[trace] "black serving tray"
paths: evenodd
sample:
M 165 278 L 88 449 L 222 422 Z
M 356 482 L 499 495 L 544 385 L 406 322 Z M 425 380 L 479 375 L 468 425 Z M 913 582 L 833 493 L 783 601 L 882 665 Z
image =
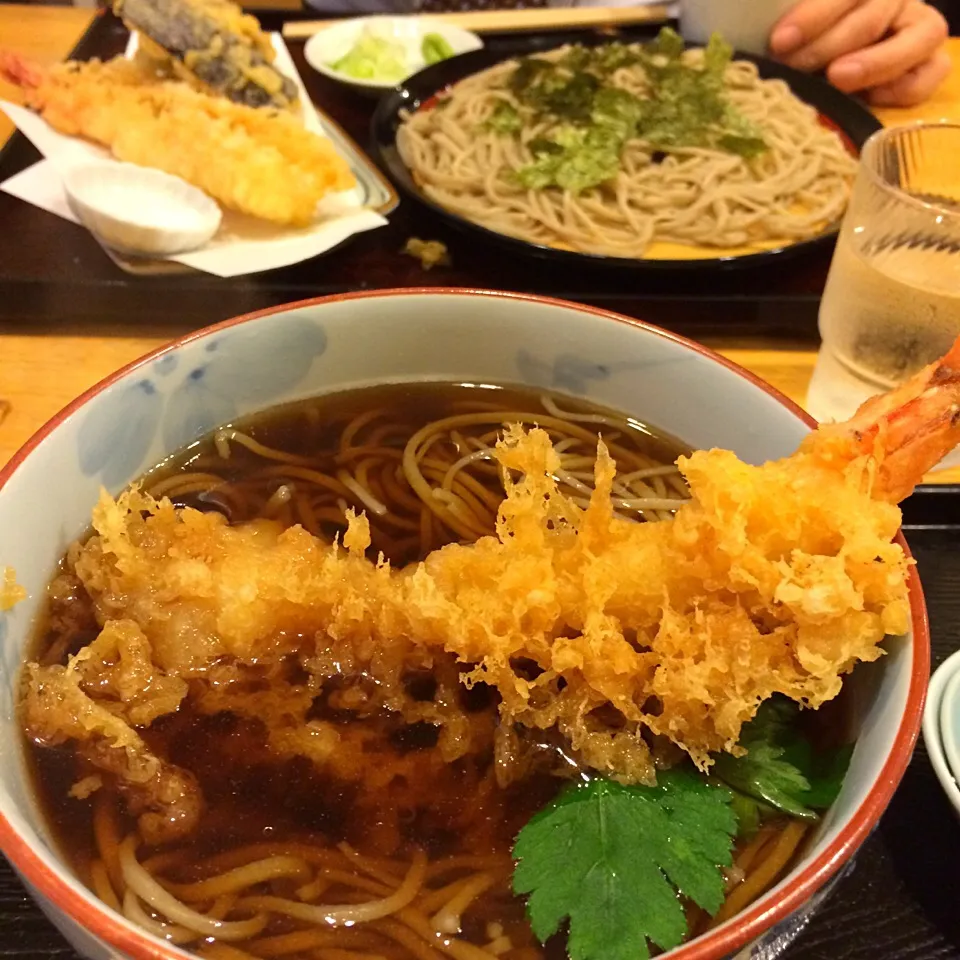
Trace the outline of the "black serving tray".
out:
M 435 213 L 407 200 L 390 216 L 388 226 L 357 236 L 338 250 L 289 267 L 227 280 L 200 273 L 184 276 L 130 276 L 119 269 L 85 229 L 0 192 L 0 327 L 44 332 L 52 329 L 79 333 L 102 330 L 105 325 L 126 333 L 142 326 L 175 323 L 183 332 L 262 308 L 311 297 L 356 290 L 419 286 L 453 286 L 524 291 L 592 304 L 649 321 L 695 338 L 759 336 L 815 345 L 817 309 L 830 260 L 830 244 L 746 275 L 708 277 L 691 284 L 688 277 L 615 275 L 600 267 L 585 265 L 572 269 L 515 255 L 450 227 Z M 288 41 L 290 52 L 314 102 L 361 146 L 368 146 L 370 121 L 376 103 L 313 71 L 303 59 L 303 41 Z M 76 59 L 108 58 L 124 50 L 128 32 L 111 14 L 100 13 L 74 52 Z M 399 252 L 411 236 L 444 241 L 449 247 L 453 265 L 425 272 L 418 261 Z M 39 155 L 24 137 L 16 133 L 0 153 L 0 182 L 39 159 Z M 518 38 L 492 35 L 485 38 L 489 49 L 509 54 Z M 553 34 L 555 43 L 589 39 L 587 34 Z M 623 31 L 625 39 L 640 38 L 651 30 Z
M 794 944 L 783 954 L 783 960 L 943 960 L 960 957 L 960 915 L 957 880 L 960 867 L 960 825 L 940 788 L 921 739 L 899 789 L 877 829 L 861 848 L 852 871 L 846 875 Z M 960 486 L 923 486 L 904 503 L 904 532 L 916 559 L 929 610 L 934 670 L 960 643 Z M 21 960 L 72 960 L 76 955 L 27 896 L 13 872 L 0 857 L 0 957 Z

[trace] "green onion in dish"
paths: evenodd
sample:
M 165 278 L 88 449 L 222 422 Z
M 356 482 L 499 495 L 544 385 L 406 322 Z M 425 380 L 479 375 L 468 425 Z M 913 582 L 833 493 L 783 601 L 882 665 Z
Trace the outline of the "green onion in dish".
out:
M 440 34 L 434 32 L 424 35 L 421 47 L 422 58 L 427 66 L 454 57 L 456 52 L 448 41 Z
M 404 44 L 377 36 L 367 29 L 360 36 L 348 52 L 330 65 L 333 70 L 355 79 L 390 82 L 398 82 L 404 79 L 412 72 Z

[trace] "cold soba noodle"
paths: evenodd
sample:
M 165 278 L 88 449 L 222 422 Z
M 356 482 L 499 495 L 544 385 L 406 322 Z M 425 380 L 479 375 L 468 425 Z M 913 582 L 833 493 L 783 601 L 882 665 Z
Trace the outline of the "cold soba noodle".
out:
M 368 666 L 322 650 L 307 660 L 281 650 L 309 639 L 301 628 L 277 628 L 276 651 L 244 663 L 186 658 L 177 675 L 150 665 L 149 647 L 130 620 L 117 620 L 100 632 L 109 605 L 137 604 L 100 565 L 106 546 L 73 547 L 55 579 L 25 708 L 41 794 L 81 876 L 103 900 L 145 929 L 216 960 L 245 960 L 250 957 L 331 960 L 491 960 L 526 960 L 563 955 L 562 935 L 541 946 L 526 920 L 524 899 L 512 893 L 512 848 L 519 831 L 571 780 L 609 763 L 629 780 L 650 782 L 654 767 L 671 771 L 684 755 L 664 738 L 630 726 L 613 706 L 590 717 L 565 715 L 562 681 L 553 685 L 558 721 L 583 732 L 578 750 L 549 725 L 502 724 L 500 687 L 469 676 L 471 664 L 437 649 L 413 656 L 400 638 L 374 652 Z M 301 527 L 330 544 L 338 536 L 352 552 L 355 530 L 346 526 L 347 510 L 364 511 L 370 522 L 370 559 L 381 552 L 396 568 L 424 558 L 446 543 L 472 542 L 493 532 L 511 474 L 495 457 L 494 447 L 508 422 L 546 429 L 559 457 L 553 479 L 572 504 L 586 509 L 594 489 L 597 433 L 602 435 L 618 468 L 610 499 L 614 515 L 642 523 L 668 520 L 689 494 L 673 462 L 681 447 L 628 418 L 563 399 L 517 391 L 422 385 L 379 388 L 294 404 L 221 429 L 145 477 L 145 491 L 184 507 L 221 514 L 249 545 L 274 543 L 277 527 Z M 777 881 L 794 857 L 809 822 L 748 801 L 725 876 L 726 900 L 713 916 L 689 902 L 686 927 L 691 935 L 729 918 Z M 136 727 L 134 738 L 118 728 L 119 753 L 68 725 L 94 724 L 81 706 L 54 724 L 42 686 L 63 679 L 45 671 L 80 652 L 72 667 L 101 703 Z M 135 549 L 162 564 L 182 550 L 154 539 L 147 520 L 133 520 Z M 509 661 L 517 684 L 535 684 L 544 671 L 530 658 Z M 242 634 L 248 599 L 238 594 L 226 614 Z M 170 584 L 148 572 L 147 595 L 161 601 Z M 290 566 L 276 575 L 292 583 L 309 571 Z M 189 532 L 171 515 L 173 543 Z M 108 649 L 86 655 L 110 630 Z M 367 563 L 361 555 L 342 558 L 345 565 Z M 200 607 L 183 610 L 187 626 Z M 502 577 L 490 590 L 510 590 Z M 98 514 L 101 544 L 107 522 Z
M 847 202 L 856 165 L 837 133 L 821 125 L 816 110 L 796 97 L 784 81 L 760 78 L 753 62 L 729 60 L 729 49 L 716 37 L 709 49 L 683 52 L 681 43 L 663 35 L 652 46 L 612 44 L 595 48 L 565 47 L 535 57 L 505 62 L 466 78 L 403 120 L 396 144 L 416 183 L 431 200 L 477 224 L 536 244 L 615 257 L 642 257 L 651 243 L 666 242 L 696 247 L 735 248 L 774 241 L 787 243 L 813 236 L 840 218 Z

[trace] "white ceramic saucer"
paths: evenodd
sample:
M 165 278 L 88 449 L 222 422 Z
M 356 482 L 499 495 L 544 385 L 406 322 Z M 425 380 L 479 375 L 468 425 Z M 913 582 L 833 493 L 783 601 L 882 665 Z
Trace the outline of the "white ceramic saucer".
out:
M 954 692 L 953 711 L 955 715 L 960 711 L 960 703 L 955 699 L 960 675 L 960 651 L 956 651 L 934 673 L 930 681 L 922 725 L 923 737 L 931 763 L 943 789 L 958 815 L 960 815 L 960 786 L 945 753 L 941 730 L 941 714 L 944 703 L 947 687 L 952 686 Z M 954 726 L 960 727 L 960 722 L 954 721 Z
M 940 736 L 944 755 L 955 780 L 960 784 L 960 668 L 954 670 L 948 678 L 944 687 L 939 712 Z

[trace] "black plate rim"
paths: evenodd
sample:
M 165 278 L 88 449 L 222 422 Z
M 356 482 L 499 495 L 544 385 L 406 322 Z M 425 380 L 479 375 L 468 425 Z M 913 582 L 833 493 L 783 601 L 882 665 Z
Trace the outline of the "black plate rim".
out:
M 375 159 L 404 196 L 425 207 L 454 229 L 472 234 L 516 254 L 554 262 L 562 266 L 591 267 L 645 273 L 711 273 L 768 266 L 834 245 L 840 223 L 811 238 L 773 249 L 740 255 L 692 259 L 633 259 L 557 249 L 506 235 L 474 222 L 437 204 L 419 190 L 394 146 L 401 111 L 418 109 L 423 103 L 457 81 L 512 57 L 541 52 L 571 41 L 541 34 L 510 41 L 509 50 L 493 45 L 443 61 L 413 75 L 383 97 L 378 103 L 370 123 L 371 148 Z M 883 127 L 876 117 L 858 100 L 834 88 L 819 76 L 805 74 L 769 59 L 737 51 L 734 57 L 755 63 L 764 79 L 783 79 L 798 97 L 813 106 L 846 136 L 859 153 L 868 138 Z M 611 41 L 612 37 L 591 34 L 572 38 L 589 46 Z

